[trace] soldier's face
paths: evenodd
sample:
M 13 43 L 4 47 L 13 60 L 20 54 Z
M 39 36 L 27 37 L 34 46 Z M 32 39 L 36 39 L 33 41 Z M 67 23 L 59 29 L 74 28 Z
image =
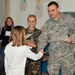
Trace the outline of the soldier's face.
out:
M 54 19 L 58 17 L 59 15 L 59 8 L 58 8 L 54 5 L 52 5 L 48 7 L 48 12 L 50 17 Z
M 36 21 L 34 17 L 30 17 L 28 20 L 28 26 L 32 28 L 34 28 L 36 24 Z

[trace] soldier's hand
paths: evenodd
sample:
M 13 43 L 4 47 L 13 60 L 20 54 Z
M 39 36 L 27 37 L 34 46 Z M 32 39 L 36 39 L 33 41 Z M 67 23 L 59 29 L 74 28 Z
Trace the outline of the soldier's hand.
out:
M 72 43 L 72 39 L 69 37 L 67 37 L 64 41 L 67 43 Z

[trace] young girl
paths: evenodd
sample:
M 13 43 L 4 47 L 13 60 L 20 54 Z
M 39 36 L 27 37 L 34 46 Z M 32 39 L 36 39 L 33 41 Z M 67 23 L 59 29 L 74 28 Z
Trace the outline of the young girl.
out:
M 5 53 L 5 69 L 6 75 L 24 75 L 24 71 L 26 63 L 26 59 L 29 58 L 35 60 L 35 61 L 39 59 L 43 56 L 43 50 L 41 50 L 36 54 L 32 52 L 26 44 L 25 36 L 26 38 L 25 33 L 25 28 L 21 26 L 15 26 L 11 32 L 10 39 L 10 43 L 6 45 L 4 53 Z

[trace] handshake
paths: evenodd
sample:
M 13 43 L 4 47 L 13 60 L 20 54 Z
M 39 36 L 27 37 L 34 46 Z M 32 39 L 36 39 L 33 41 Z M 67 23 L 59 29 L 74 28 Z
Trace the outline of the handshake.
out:
M 44 52 L 44 50 L 40 49 L 42 50 L 38 50 L 43 53 L 42 62 L 44 62 L 48 60 L 49 56 L 49 55 L 48 51 Z

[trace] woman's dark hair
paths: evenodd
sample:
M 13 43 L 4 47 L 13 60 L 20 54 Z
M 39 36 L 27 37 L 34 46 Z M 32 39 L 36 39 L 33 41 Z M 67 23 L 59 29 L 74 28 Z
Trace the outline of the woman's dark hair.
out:
M 53 1 L 52 1 L 46 6 L 48 7 L 52 5 L 55 5 L 58 9 L 59 6 L 57 2 Z

